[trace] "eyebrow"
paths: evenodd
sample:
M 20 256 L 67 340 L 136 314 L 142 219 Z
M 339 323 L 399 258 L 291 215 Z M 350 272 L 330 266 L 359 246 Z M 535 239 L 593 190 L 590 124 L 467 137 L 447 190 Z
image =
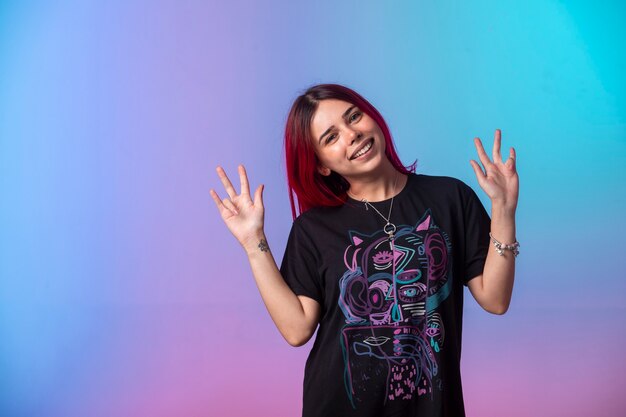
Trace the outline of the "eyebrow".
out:
M 351 111 L 353 109 L 358 106 L 355 105 L 353 105 L 350 107 L 343 113 L 342 118 L 344 118 L 344 120 Z M 322 143 L 321 142 L 324 136 L 328 134 L 334 127 L 334 125 L 333 125 L 327 129 L 320 137 L 318 143 Z

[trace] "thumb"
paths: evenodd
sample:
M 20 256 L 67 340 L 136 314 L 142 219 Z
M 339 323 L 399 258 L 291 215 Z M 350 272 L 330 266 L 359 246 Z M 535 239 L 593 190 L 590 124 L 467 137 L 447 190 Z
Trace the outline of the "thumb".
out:
M 470 160 L 470 163 L 474 171 L 479 183 L 480 183 L 483 178 L 484 178 L 485 174 L 479 164 L 473 160 Z
M 263 207 L 263 203 L 262 196 L 264 188 L 264 185 L 262 184 L 256 189 L 255 194 L 254 202 L 256 206 L 257 204 Z

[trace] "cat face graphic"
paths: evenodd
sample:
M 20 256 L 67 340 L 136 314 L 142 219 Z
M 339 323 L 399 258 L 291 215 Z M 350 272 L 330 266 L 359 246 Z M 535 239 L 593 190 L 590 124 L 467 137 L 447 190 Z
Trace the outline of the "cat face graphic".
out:
M 435 226 L 429 211 L 413 226 L 400 226 L 396 233 L 393 246 L 386 234 L 380 231 L 369 236 L 355 231 L 350 231 L 350 238 L 353 243 L 346 251 L 346 265 L 349 269 L 342 279 L 341 286 L 341 304 L 348 323 L 367 322 L 374 326 L 398 323 L 417 324 L 423 320 L 433 303 L 429 303 L 429 298 L 434 296 L 447 284 L 448 258 L 449 247 L 444 233 Z
M 452 249 L 447 235 L 434 222 L 429 209 L 416 224 L 397 226 L 393 244 L 383 231 L 367 234 L 356 231 L 349 231 L 350 244 L 346 249 L 344 255 L 346 270 L 339 282 L 340 290 L 339 305 L 346 319 L 346 324 L 341 331 L 341 345 L 344 350 L 346 391 L 354 406 L 366 397 L 373 383 L 367 375 L 376 374 L 389 375 L 384 385 L 390 401 L 400 398 L 408 399 L 415 395 L 432 394 L 433 380 L 439 373 L 438 354 L 442 349 L 445 335 L 443 321 L 437 307 L 450 295 L 452 279 Z

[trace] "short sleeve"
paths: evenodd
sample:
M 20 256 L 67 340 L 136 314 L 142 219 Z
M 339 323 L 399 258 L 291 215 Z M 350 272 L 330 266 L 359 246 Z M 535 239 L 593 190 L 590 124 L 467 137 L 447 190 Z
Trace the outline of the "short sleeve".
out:
M 465 263 L 464 274 L 464 284 L 467 285 L 468 281 L 477 276 L 482 274 L 488 251 L 490 238 L 489 234 L 491 226 L 491 220 L 480 200 L 472 188 L 464 184 L 463 210 L 464 226 Z
M 314 245 L 312 240 L 297 218 L 292 226 L 281 264 L 280 272 L 288 286 L 293 290 L 296 295 L 303 295 L 312 298 L 322 305 L 323 298 L 323 294 L 320 275 L 318 267 L 319 263 L 318 251 Z

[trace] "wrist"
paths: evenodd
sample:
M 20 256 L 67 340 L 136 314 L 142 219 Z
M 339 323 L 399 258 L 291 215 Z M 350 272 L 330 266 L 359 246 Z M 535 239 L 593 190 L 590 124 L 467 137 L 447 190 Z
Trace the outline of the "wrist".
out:
M 491 207 L 492 216 L 514 218 L 515 216 L 516 207 L 508 205 L 504 203 L 498 202 L 492 202 L 492 209 Z
M 516 258 L 519 253 L 519 247 L 521 246 L 517 240 L 509 244 L 499 241 L 494 237 L 492 233 L 489 233 L 490 239 L 499 255 L 503 256 L 505 250 L 511 251 Z
M 266 237 L 263 231 L 261 230 L 252 235 L 243 242 L 242 245 L 247 254 L 250 255 L 254 253 L 263 252 L 269 252 L 269 248 Z

